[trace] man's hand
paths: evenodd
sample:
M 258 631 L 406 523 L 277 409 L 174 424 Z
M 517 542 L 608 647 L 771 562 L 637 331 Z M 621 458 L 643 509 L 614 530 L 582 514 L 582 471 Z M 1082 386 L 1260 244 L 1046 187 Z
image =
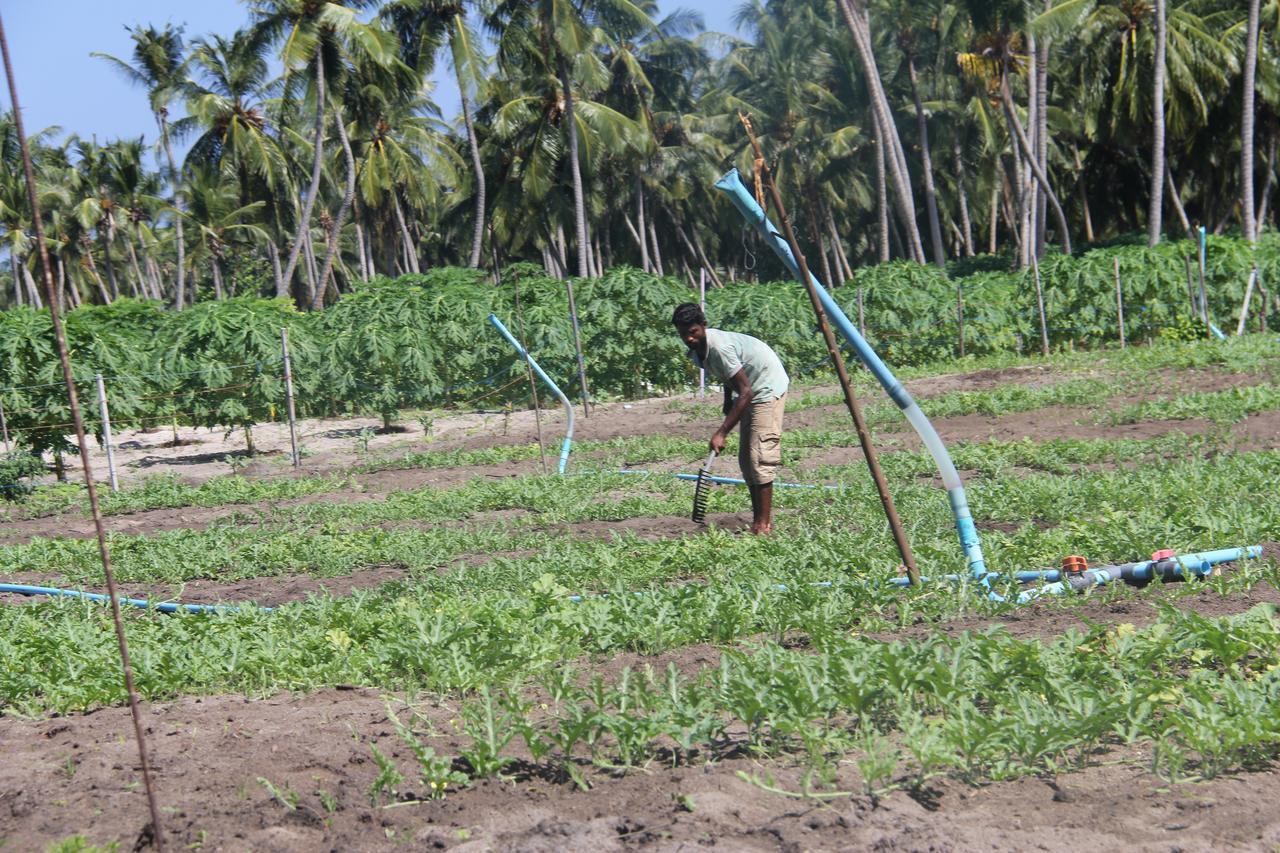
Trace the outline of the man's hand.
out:
M 711 437 L 709 445 L 711 449 L 715 451 L 718 455 L 722 453 L 725 447 L 726 441 L 726 434 L 721 431 L 717 431 Z

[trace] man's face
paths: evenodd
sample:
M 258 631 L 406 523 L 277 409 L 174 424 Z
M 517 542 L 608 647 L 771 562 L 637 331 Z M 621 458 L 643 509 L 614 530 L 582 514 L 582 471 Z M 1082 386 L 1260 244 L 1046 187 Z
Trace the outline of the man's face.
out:
M 686 345 L 691 350 L 700 351 L 705 347 L 706 339 L 706 326 L 699 323 L 687 326 L 682 326 L 677 328 L 678 333 Z

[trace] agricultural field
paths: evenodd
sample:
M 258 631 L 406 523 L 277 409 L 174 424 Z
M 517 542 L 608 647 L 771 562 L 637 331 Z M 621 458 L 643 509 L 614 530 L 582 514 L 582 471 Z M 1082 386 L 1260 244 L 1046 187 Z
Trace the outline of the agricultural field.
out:
M 962 468 L 990 567 L 998 571 L 1052 566 L 1069 553 L 1105 563 L 1142 559 L 1161 547 L 1186 552 L 1261 543 L 1263 558 L 1231 565 L 1204 581 L 1112 588 L 1018 607 L 951 585 L 889 588 L 899 560 L 836 387 L 820 375 L 803 380 L 789 397 L 783 480 L 835 489 L 780 489 L 773 537 L 749 537 L 746 492 L 717 487 L 706 527 L 688 521 L 692 485 L 670 475 L 697 470 L 718 406 L 691 393 L 599 405 L 579 426 L 568 476 L 543 475 L 531 411 L 442 411 L 377 435 L 378 417 L 303 422 L 304 466 L 290 469 L 279 427 L 256 427 L 260 456 L 226 464 L 219 431 L 171 430 L 122 432 L 122 491 L 103 496 L 116 573 L 127 595 L 230 606 L 217 613 L 168 615 L 129 607 L 126 622 L 169 842 L 187 849 L 729 849 L 1269 849 L 1280 843 L 1273 764 L 1280 741 L 1280 502 L 1280 339 L 1270 334 L 1024 358 L 1009 353 L 902 371 Z M 132 848 L 147 820 L 108 610 L 90 601 L 0 596 L 0 850 Z M 0 532 L 0 577 L 12 582 L 101 591 L 101 569 L 81 493 L 56 485 L 6 505 Z M 949 509 L 930 460 L 894 409 L 862 373 L 856 377 L 892 489 L 924 575 L 963 570 Z M 550 451 L 564 429 L 561 413 L 542 413 Z M 737 475 L 729 452 L 717 473 Z

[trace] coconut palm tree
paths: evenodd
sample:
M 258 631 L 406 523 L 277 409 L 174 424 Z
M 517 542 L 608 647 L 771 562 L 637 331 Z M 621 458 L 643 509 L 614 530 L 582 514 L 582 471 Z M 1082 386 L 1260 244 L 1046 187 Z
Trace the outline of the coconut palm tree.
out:
M 595 0 L 589 3 L 572 0 L 498 0 L 485 21 L 498 38 L 498 62 L 513 70 L 518 67 L 535 79 L 558 83 L 556 113 L 562 115 L 572 187 L 578 276 L 585 277 L 591 274 L 590 249 L 580 147 L 583 124 L 594 124 L 598 129 L 609 123 L 622 134 L 633 129 L 624 117 L 596 102 L 589 100 L 590 93 L 603 91 L 608 85 L 608 73 L 596 50 L 595 22 L 614 17 L 651 29 L 653 22 L 640 6 L 630 0 Z
M 468 23 L 465 0 L 394 0 L 381 9 L 382 18 L 399 39 L 401 60 L 424 77 L 433 70 L 436 54 L 447 44 L 450 63 L 459 92 L 462 115 L 473 171 L 475 212 L 468 266 L 478 267 L 481 260 L 486 218 L 487 188 L 479 140 L 474 123 L 474 100 L 485 98 L 485 72 L 489 64 L 481 49 L 479 39 Z
M 337 2 L 322 0 L 249 0 L 254 33 L 265 42 L 283 42 L 281 54 L 288 76 L 311 69 L 309 81 L 314 103 L 314 119 L 312 137 L 313 156 L 310 182 L 304 198 L 296 235 L 293 239 L 282 275 L 285 282 L 292 280 L 310 223 L 322 176 L 327 105 L 327 74 L 339 64 L 339 38 L 345 36 L 365 43 L 366 48 L 380 52 L 386 51 L 387 44 L 378 38 L 373 26 L 360 20 L 357 13 L 374 5 L 377 0 L 344 0 Z M 315 288 L 323 294 L 323 279 Z
M 171 202 L 180 213 L 178 188 L 181 178 L 173 155 L 168 117 L 169 107 L 185 88 L 187 75 L 183 28 L 167 24 L 162 29 L 140 25 L 127 29 L 134 44 L 131 63 L 106 53 L 94 52 L 93 56 L 106 60 L 131 83 L 145 89 L 160 135 L 160 142 L 168 164 Z M 174 307 L 180 311 L 185 302 L 185 254 L 183 217 L 179 214 L 174 220 L 177 260 Z

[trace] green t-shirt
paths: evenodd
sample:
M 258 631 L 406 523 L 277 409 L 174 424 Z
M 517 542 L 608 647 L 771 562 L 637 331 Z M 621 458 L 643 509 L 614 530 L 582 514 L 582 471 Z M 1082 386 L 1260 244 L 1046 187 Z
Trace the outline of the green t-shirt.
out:
M 789 385 L 789 378 L 779 357 L 766 343 L 752 336 L 710 328 L 706 328 L 707 352 L 705 362 L 691 349 L 690 354 L 697 367 L 704 369 L 714 378 L 727 385 L 738 370 L 744 370 L 749 381 L 754 399 L 765 400 L 777 399 L 787 392 Z

